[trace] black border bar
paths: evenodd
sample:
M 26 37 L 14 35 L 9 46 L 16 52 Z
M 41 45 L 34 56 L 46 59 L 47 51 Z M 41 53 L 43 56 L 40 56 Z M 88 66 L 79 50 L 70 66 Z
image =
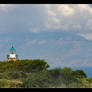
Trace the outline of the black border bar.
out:
M 92 2 L 92 0 L 0 0 L 0 4 L 91 4 Z

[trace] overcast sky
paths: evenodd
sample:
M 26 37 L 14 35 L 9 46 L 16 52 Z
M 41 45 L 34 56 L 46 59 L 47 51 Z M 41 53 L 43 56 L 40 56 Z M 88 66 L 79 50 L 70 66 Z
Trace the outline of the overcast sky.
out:
M 6 56 L 9 52 L 12 43 L 13 43 L 16 50 L 16 52 L 19 56 L 20 59 L 44 59 L 52 66 L 50 67 L 55 67 L 74 66 L 83 66 L 92 67 L 92 9 L 91 5 L 85 4 L 68 4 L 51 4 L 53 5 L 47 4 L 42 4 L 44 5 L 38 4 L 29 4 L 25 5 L 19 4 L 10 4 L 12 5 L 6 4 L 0 4 L 0 59 L 1 61 L 6 60 L 7 60 Z

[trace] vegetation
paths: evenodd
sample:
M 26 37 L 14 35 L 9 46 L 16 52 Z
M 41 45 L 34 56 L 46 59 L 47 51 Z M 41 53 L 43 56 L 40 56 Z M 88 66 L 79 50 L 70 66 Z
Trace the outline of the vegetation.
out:
M 30 73 L 43 71 L 47 69 L 49 66 L 46 61 L 45 63 L 45 60 L 41 60 L 37 59 L 35 60 L 19 60 L 14 62 L 10 61 L 12 62 L 0 62 L 0 72 L 4 72 L 17 71 L 30 72 Z
M 87 77 L 84 71 L 82 70 L 72 70 L 72 69 L 67 67 L 63 68 L 48 69 L 50 66 L 48 64 L 45 60 L 36 59 L 34 60 L 19 60 L 14 62 L 10 62 L 4 61 L 6 62 L 0 62 L 0 88 L 75 88 L 88 87 L 92 87 L 92 78 L 87 78 Z
M 1 79 L 0 80 L 0 88 L 20 88 L 21 82 L 14 80 Z

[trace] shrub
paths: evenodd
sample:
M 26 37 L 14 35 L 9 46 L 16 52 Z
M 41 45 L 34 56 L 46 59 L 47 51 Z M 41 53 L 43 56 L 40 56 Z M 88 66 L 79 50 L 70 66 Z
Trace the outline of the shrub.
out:
M 29 72 L 33 73 L 34 72 L 38 72 L 46 70 L 49 66 L 47 62 L 44 60 L 36 59 L 34 60 L 20 60 L 13 62 L 0 62 L 0 71 L 2 72 L 6 72 L 4 71 L 8 72 L 13 71 L 18 71 Z
M 27 74 L 21 71 L 18 72 L 14 71 L 16 72 L 11 72 L 7 73 L 7 77 L 6 75 L 7 79 L 14 79 L 23 78 L 27 78 Z
M 76 70 L 71 73 L 77 78 L 86 78 L 87 77 L 84 71 L 82 70 Z
M 23 82 L 22 87 L 27 88 L 32 88 L 36 87 L 41 88 L 56 87 L 59 87 L 57 86 L 61 85 L 65 84 L 67 88 L 68 86 L 68 85 L 72 83 L 76 80 L 74 76 L 72 74 L 72 70 L 69 68 L 62 69 L 60 68 L 56 68 L 54 69 L 53 69 L 41 72 L 37 73 L 35 73 L 29 76 L 29 78 L 28 78 Z
M 16 88 L 20 87 L 20 83 L 17 83 L 10 80 L 4 79 L 0 79 L 0 88 L 14 88 L 18 87 Z

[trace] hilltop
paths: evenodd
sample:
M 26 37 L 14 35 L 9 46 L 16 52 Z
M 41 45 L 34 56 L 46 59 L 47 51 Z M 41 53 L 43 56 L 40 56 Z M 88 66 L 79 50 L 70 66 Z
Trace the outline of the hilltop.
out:
M 14 62 L 10 61 L 12 62 L 3 61 L 5 62 L 0 62 L 0 88 L 69 88 L 69 87 L 71 88 L 78 87 L 76 88 L 81 87 L 91 87 L 92 78 L 91 80 L 91 78 L 87 78 L 87 77 L 84 71 L 82 70 L 72 70 L 72 69 L 67 67 L 63 68 L 61 68 L 47 69 L 51 66 L 44 60 L 36 59 L 31 60 L 25 59 L 27 60 L 18 60 Z

